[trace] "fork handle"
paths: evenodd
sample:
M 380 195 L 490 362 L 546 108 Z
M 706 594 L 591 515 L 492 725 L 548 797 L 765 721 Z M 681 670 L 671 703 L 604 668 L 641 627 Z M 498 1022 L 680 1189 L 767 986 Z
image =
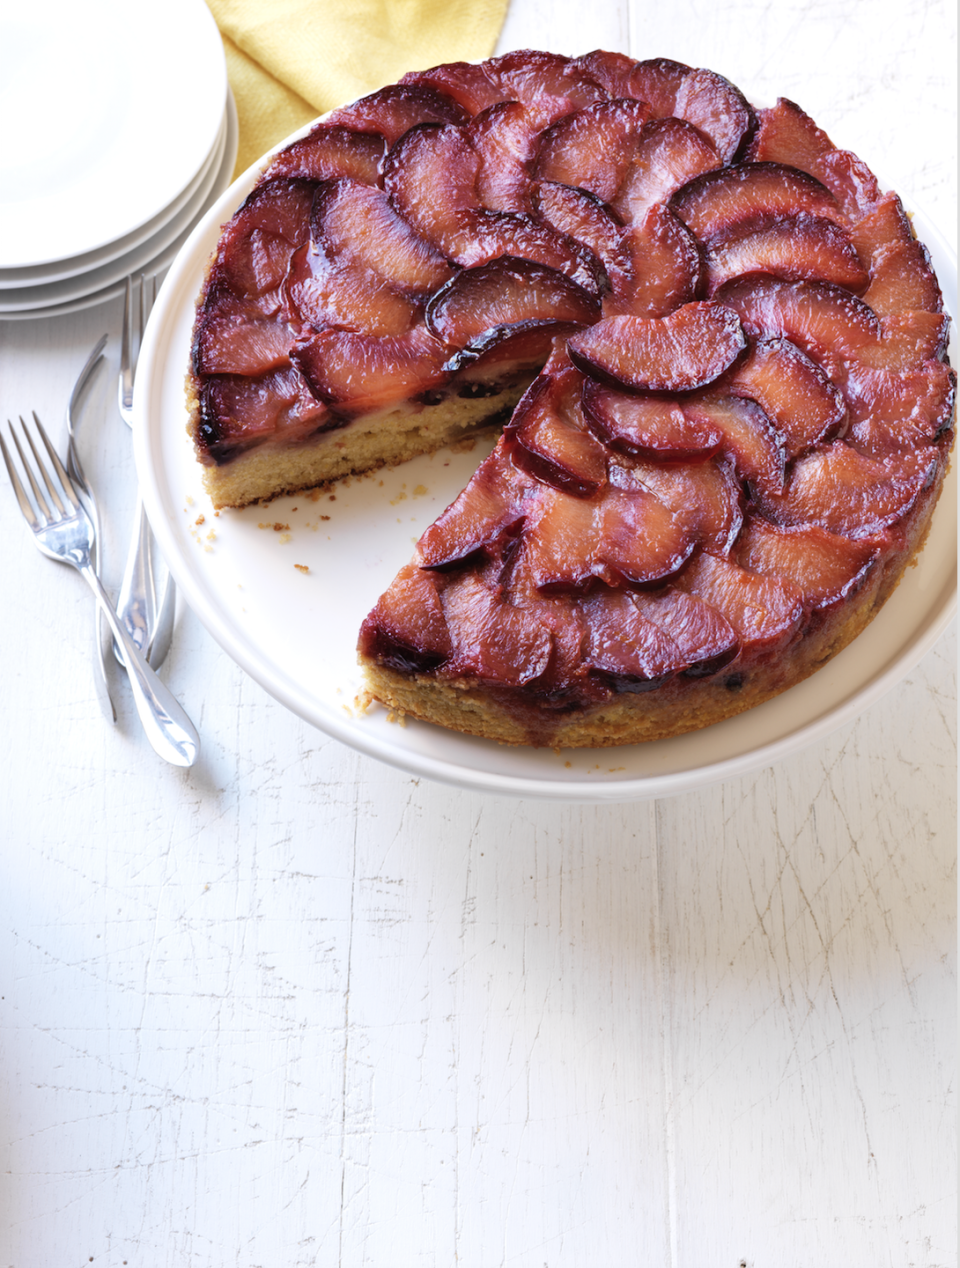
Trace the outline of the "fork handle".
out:
M 156 627 L 156 593 L 150 545 L 150 529 L 141 497 L 138 492 L 133 531 L 116 609 L 121 621 L 139 650 L 146 655 Z M 118 660 L 124 660 L 119 644 L 115 642 L 114 650 Z
M 160 756 L 177 766 L 188 767 L 193 765 L 199 753 L 199 735 L 180 704 L 147 663 L 117 615 L 92 565 L 88 564 L 79 568 L 94 593 L 122 651 L 136 707 L 150 743 Z

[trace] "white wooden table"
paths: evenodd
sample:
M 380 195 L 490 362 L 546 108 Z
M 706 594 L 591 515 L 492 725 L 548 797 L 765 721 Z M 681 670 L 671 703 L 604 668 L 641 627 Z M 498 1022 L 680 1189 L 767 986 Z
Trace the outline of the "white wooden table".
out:
M 21 1268 L 299 1265 L 749 1268 L 943 1268 L 956 1263 L 954 1138 L 955 640 L 948 634 L 890 695 L 819 745 L 750 777 L 663 801 L 593 807 L 507 800 L 424 782 L 358 755 L 284 711 L 225 656 L 187 610 L 163 675 L 192 713 L 204 737 L 201 763 L 185 774 L 155 760 L 124 692 L 115 730 L 97 714 L 89 658 L 90 599 L 78 576 L 39 559 L 10 496 L 3 491 L 2 754 L 0 1265 Z M 775 6 L 743 0 L 653 6 L 610 0 L 596 12 L 572 0 L 515 0 L 499 46 L 664 55 L 720 70 L 756 99 L 787 95 L 918 201 L 955 242 L 955 15 L 945 0 L 908 0 L 890 12 L 864 0 Z M 134 494 L 130 441 L 113 407 L 120 310 L 114 303 L 56 320 L 0 323 L 0 404 L 3 416 L 35 408 L 60 431 L 69 386 L 98 335 L 115 336 L 84 410 L 80 449 L 109 510 L 107 580 L 117 585 Z

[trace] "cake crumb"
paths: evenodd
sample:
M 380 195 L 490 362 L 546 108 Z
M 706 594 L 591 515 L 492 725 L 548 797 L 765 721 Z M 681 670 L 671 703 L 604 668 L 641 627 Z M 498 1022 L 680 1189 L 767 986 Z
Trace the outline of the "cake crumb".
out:
M 292 538 L 292 533 L 288 532 L 282 532 L 279 538 L 279 542 L 282 544 L 287 544 Z
M 186 500 L 188 506 L 194 506 L 194 499 L 191 495 L 187 495 Z
M 322 515 L 318 518 L 323 522 L 329 522 L 331 518 L 329 515 Z
M 309 566 L 295 563 L 294 566 L 295 569 L 304 574 L 309 573 Z
M 568 769 L 572 767 L 572 762 L 568 760 L 564 763 L 565 768 L 569 768 Z
M 196 526 L 202 526 L 205 522 L 205 517 L 202 513 L 196 518 L 195 522 Z
M 321 494 L 321 490 L 319 488 L 315 488 L 310 490 L 308 494 L 309 497 L 312 502 L 316 502 L 320 498 Z
M 407 499 L 407 495 L 405 491 L 401 491 L 396 498 L 392 500 L 390 504 L 393 506 L 397 505 L 400 502 Z
M 210 541 L 216 540 L 216 534 L 215 530 L 211 529 L 206 536 L 207 540 Z
M 426 486 L 422 484 L 418 484 L 413 491 L 413 497 L 421 497 L 428 494 L 428 490 Z
M 328 500 L 332 502 L 336 500 L 336 495 L 334 494 L 330 494 Z

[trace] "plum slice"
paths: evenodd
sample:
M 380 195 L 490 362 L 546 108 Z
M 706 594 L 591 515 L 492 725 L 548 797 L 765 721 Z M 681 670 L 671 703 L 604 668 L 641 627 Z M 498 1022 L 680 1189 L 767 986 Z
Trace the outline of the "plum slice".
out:
M 716 426 L 690 418 L 677 403 L 663 396 L 651 394 L 626 394 L 587 377 L 582 386 L 582 408 L 587 425 L 604 444 L 621 453 L 666 461 L 702 461 L 716 453 L 724 436 Z
M 623 226 L 612 209 L 588 191 L 551 181 L 541 181 L 533 187 L 532 195 L 534 212 L 549 226 L 587 246 L 600 261 L 613 285 L 615 274 L 623 268 L 621 242 Z
M 644 103 L 633 100 L 609 100 L 596 103 L 582 110 L 564 117 L 541 134 L 532 170 L 533 178 L 586 189 L 605 202 L 615 195 L 636 152 L 642 128 L 650 116 L 650 109 Z
M 280 176 L 318 181 L 347 177 L 372 185 L 378 184 L 380 166 L 387 152 L 386 140 L 377 133 L 360 132 L 347 127 L 325 122 L 318 125 L 306 136 L 284 148 L 270 163 L 265 172 L 265 178 Z
M 564 323 L 566 327 L 588 325 L 599 316 L 599 304 L 596 298 L 558 270 L 524 259 L 502 254 L 491 262 L 460 271 L 432 297 L 426 308 L 426 323 L 431 332 L 451 349 L 465 348 L 491 331 L 535 320 L 542 323 Z
M 616 316 L 604 319 L 590 329 L 571 338 L 568 345 L 571 360 L 582 370 L 604 382 L 632 390 L 688 392 L 713 382 L 729 368 L 746 347 L 746 339 L 739 319 L 734 311 L 718 303 L 704 301 L 685 305 L 665 317 Z
M 384 137 L 389 147 L 393 146 L 410 128 L 425 123 L 446 125 L 465 123 L 469 116 L 462 106 L 450 97 L 436 89 L 423 84 L 401 84 L 387 86 L 351 104 L 335 110 L 328 118 L 328 123 L 362 132 L 374 132 Z
M 743 492 L 732 465 L 727 459 L 711 462 L 680 463 L 636 462 L 628 472 L 611 467 L 609 476 L 613 484 L 641 484 L 652 492 L 678 519 L 703 548 L 719 554 L 729 554 L 743 523 Z
M 859 255 L 870 274 L 870 285 L 863 298 L 879 316 L 914 310 L 941 311 L 943 306 L 941 290 L 932 268 L 928 251 L 915 237 L 899 198 L 893 192 L 882 196 L 875 208 L 852 228 L 851 235 Z
M 477 192 L 481 204 L 489 210 L 528 214 L 532 211 L 530 167 L 540 135 L 529 109 L 520 102 L 510 101 L 491 106 L 472 119 L 467 127 L 468 140 L 482 161 L 477 180 Z
M 738 313 L 748 334 L 758 339 L 785 336 L 825 370 L 830 378 L 842 377 L 843 363 L 856 358 L 868 347 L 880 344 L 881 322 L 867 305 L 844 289 L 826 283 L 805 281 L 793 282 L 761 276 L 752 276 L 729 281 L 716 292 L 715 299 Z
M 255 377 L 214 374 L 205 380 L 200 391 L 199 441 L 204 451 L 218 464 L 226 463 L 246 448 L 275 438 L 290 441 L 339 426 L 322 402 L 316 399 L 294 366 Z
M 656 585 L 680 571 L 696 544 L 686 525 L 649 491 L 641 487 L 620 489 L 608 484 L 590 499 L 579 498 L 548 486 L 540 486 L 536 515 L 527 519 L 518 558 L 534 584 L 543 593 L 583 593 L 594 589 L 599 582 L 615 587 Z
M 213 272 L 218 280 L 239 295 L 258 295 L 277 289 L 283 280 L 293 249 L 306 241 L 309 235 L 309 215 L 316 186 L 310 181 L 280 177 L 258 184 L 222 231 Z
M 615 268 L 607 271 L 611 281 L 611 293 L 604 296 L 603 315 L 666 316 L 679 307 L 694 301 L 701 289 L 703 262 L 698 242 L 670 209 L 662 204 L 654 204 L 640 222 L 623 231 Z
M 759 222 L 740 222 L 716 233 L 703 241 L 707 295 L 713 295 L 725 281 L 752 273 L 767 274 L 790 280 L 816 280 L 836 285 L 857 293 L 865 291 L 869 280 L 846 230 L 828 219 L 802 212 L 791 216 L 762 217 Z
M 851 424 L 846 440 L 861 452 L 880 459 L 934 442 L 953 424 L 956 389 L 956 373 L 941 361 L 924 361 L 918 368 L 899 372 L 881 369 L 859 368 L 851 375 L 847 385 Z
M 448 571 L 500 556 L 502 549 L 515 539 L 524 522 L 526 479 L 515 466 L 502 441 L 479 468 L 463 491 L 423 534 L 418 544 L 418 557 L 422 567 L 439 571 Z
M 452 259 L 471 239 L 465 213 L 480 206 L 476 185 L 482 161 L 470 144 L 464 127 L 425 124 L 411 129 L 391 150 L 383 164 L 384 187 L 394 206 L 416 232 Z
M 549 629 L 530 612 L 509 603 L 497 589 L 488 588 L 478 575 L 467 572 L 455 578 L 445 586 L 442 595 L 445 617 L 455 644 L 455 649 L 445 669 L 446 676 L 473 677 L 502 686 L 517 687 L 532 683 L 548 670 L 553 648 L 553 637 Z
M 225 285 L 214 283 L 208 291 L 198 316 L 193 345 L 193 365 L 197 374 L 233 374 L 254 377 L 290 365 L 288 352 L 293 339 L 282 313 L 277 293 L 255 298 L 239 297 Z
M 435 576 L 409 563 L 402 569 L 362 624 L 359 636 L 359 650 L 363 655 L 404 672 L 424 672 L 437 669 L 454 650 Z
M 750 147 L 750 158 L 761 162 L 772 161 L 797 168 L 815 177 L 834 194 L 840 207 L 851 222 L 855 222 L 874 208 L 881 197 L 875 177 L 865 163 L 850 152 L 838 150 L 830 139 L 799 106 L 785 98 L 780 98 L 775 106 L 758 112 L 759 126 Z
M 696 176 L 720 166 L 720 159 L 710 141 L 694 126 L 676 118 L 655 118 L 644 126 L 633 157 L 616 192 L 608 201 L 625 222 L 638 222 L 650 206 L 665 199 Z
M 821 608 L 846 597 L 861 585 L 876 559 L 876 548 L 873 542 L 860 542 L 832 533 L 817 525 L 779 526 L 757 517 L 749 517 L 737 547 L 737 560 L 741 566 L 761 574 L 782 578 L 796 586 L 809 609 Z
M 333 260 L 363 266 L 398 289 L 417 294 L 431 294 L 452 276 L 454 270 L 446 257 L 416 233 L 404 218 L 397 213 L 382 190 L 346 178 L 320 185 L 315 196 L 311 213 L 311 244 Z
M 843 396 L 823 371 L 789 340 L 780 337 L 751 342 L 747 357 L 737 365 L 724 382 L 725 391 L 753 399 L 771 420 L 784 440 L 787 460 L 791 460 L 813 445 L 838 435 L 847 423 L 847 411 Z
M 584 68 L 563 55 L 535 50 L 518 50 L 490 59 L 486 64 L 487 75 L 500 87 L 505 99 L 517 100 L 530 107 L 537 115 L 539 128 L 545 127 L 564 115 L 587 106 L 605 96 L 604 90 Z
M 578 497 L 592 497 L 607 480 L 606 450 L 585 428 L 579 401 L 583 375 L 571 367 L 540 375 L 517 406 L 505 435 L 515 463 L 540 481 Z
M 506 98 L 502 89 L 489 78 L 482 64 L 465 62 L 446 63 L 424 71 L 407 72 L 398 82 L 403 85 L 420 86 L 431 88 L 458 102 L 470 117 Z
M 712 71 L 702 68 L 689 71 L 679 89 L 673 113 L 692 124 L 708 137 L 724 164 L 728 164 L 734 161 L 744 150 L 757 125 L 755 112 L 739 89 L 723 77 Z
M 671 584 L 664 589 L 653 593 L 633 592 L 629 597 L 639 612 L 669 636 L 683 658 L 682 675 L 690 677 L 705 677 L 714 674 L 735 658 L 739 651 L 739 638 L 730 623 L 716 610 L 700 599 Z
M 340 414 L 359 414 L 397 402 L 438 387 L 449 377 L 444 370 L 445 349 L 421 324 L 402 335 L 381 337 L 356 332 L 328 329 L 310 337 L 298 340 L 291 352 L 291 357 L 317 398 L 337 407 Z
M 615 591 L 606 591 L 588 597 L 584 602 L 582 611 L 586 628 L 584 659 L 593 670 L 599 671 L 616 692 L 635 692 L 653 689 L 668 677 L 686 666 L 685 658 L 675 642 L 663 628 L 646 617 L 635 603 L 632 595 Z
M 797 629 L 803 614 L 803 601 L 799 590 L 790 582 L 762 575 L 741 567 L 729 559 L 703 552 L 693 560 L 675 584 L 713 607 L 732 627 L 739 639 L 741 652 L 774 652 L 785 646 Z
M 763 409 L 751 399 L 726 396 L 719 392 L 684 401 L 682 408 L 689 418 L 699 425 L 716 427 L 722 434 L 721 448 L 732 460 L 738 475 L 748 486 L 753 495 L 762 492 L 775 495 L 783 489 L 785 477 L 785 448 L 783 438 Z
M 771 162 L 742 163 L 703 174 L 684 185 L 671 196 L 670 206 L 698 238 L 707 239 L 736 225 L 752 222 L 763 216 L 795 216 L 802 213 L 830 220 L 839 225 L 845 225 L 846 221 L 833 195 L 815 178 L 794 168 Z
M 294 253 L 283 290 L 302 339 L 329 326 L 379 337 L 403 335 L 417 323 L 422 313 L 422 304 L 413 296 L 387 284 L 383 278 L 348 258 L 337 262 L 306 244 Z
M 882 462 L 860 453 L 842 442 L 834 442 L 796 460 L 783 496 L 776 497 L 758 496 L 758 505 L 765 517 L 780 525 L 818 525 L 830 532 L 853 538 L 867 537 L 896 523 L 909 511 L 922 491 L 935 477 L 937 466 L 937 453 L 921 449 L 900 456 L 896 464 Z
M 559 271 L 587 290 L 598 295 L 606 282 L 606 276 L 601 263 L 585 245 L 531 218 L 513 213 L 480 210 L 466 215 L 464 223 L 468 230 L 465 240 L 450 252 L 451 257 L 464 268 L 472 268 L 505 256 L 521 257 Z

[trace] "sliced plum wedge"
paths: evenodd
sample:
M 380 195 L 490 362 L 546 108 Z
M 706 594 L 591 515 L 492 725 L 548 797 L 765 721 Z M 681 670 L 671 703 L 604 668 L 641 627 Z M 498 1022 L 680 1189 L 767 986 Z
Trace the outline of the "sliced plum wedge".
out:
M 477 180 L 477 192 L 481 204 L 489 210 L 530 214 L 532 210 L 530 169 L 540 134 L 530 110 L 520 102 L 508 101 L 491 106 L 473 118 L 467 127 L 468 140 L 482 161 Z
M 703 301 L 685 305 L 663 317 L 616 316 L 604 319 L 590 329 L 571 338 L 568 345 L 571 360 L 586 373 L 606 383 L 637 391 L 688 392 L 711 383 L 729 369 L 747 346 L 740 320 L 733 310 L 718 303 Z
M 794 344 L 784 338 L 751 340 L 748 355 L 731 371 L 723 385 L 728 392 L 754 400 L 773 422 L 785 442 L 787 459 L 791 460 L 815 444 L 832 438 L 843 431 L 847 422 L 847 410 L 842 394 L 821 369 Z
M 679 307 L 695 300 L 700 292 L 704 266 L 700 248 L 695 238 L 666 205 L 658 203 L 649 209 L 640 222 L 622 231 L 615 267 L 607 270 L 611 280 L 611 292 L 603 297 L 603 315 L 665 316 Z
M 698 678 L 712 675 L 731 662 L 739 652 L 739 638 L 732 626 L 715 608 L 671 584 L 664 589 L 650 593 L 634 592 L 630 597 L 639 612 L 669 636 L 683 658 L 682 672 L 685 676 Z
M 847 382 L 851 424 L 847 437 L 847 442 L 864 454 L 880 459 L 935 442 L 953 424 L 956 392 L 956 373 L 939 359 L 922 362 L 918 368 L 899 372 L 858 367 Z
M 829 532 L 853 538 L 862 538 L 881 532 L 901 519 L 911 508 L 923 489 L 933 480 L 938 466 L 936 453 L 922 448 L 899 456 L 895 462 L 883 462 L 863 454 L 841 442 L 833 442 L 798 459 L 794 465 L 785 492 L 779 497 L 759 496 L 757 500 L 763 516 L 780 525 L 818 525 Z
M 281 310 L 281 300 L 277 293 L 252 298 L 238 297 L 231 289 L 215 281 L 208 290 L 196 324 L 192 351 L 194 371 L 203 374 L 229 374 L 259 376 L 290 364 L 288 352 L 294 339 Z
M 677 645 L 663 627 L 650 620 L 637 606 L 631 594 L 606 590 L 590 596 L 583 603 L 583 613 L 587 634 L 584 651 L 586 663 L 601 674 L 616 692 L 635 692 L 654 689 L 669 676 L 686 667 L 686 659 Z
M 599 303 L 595 297 L 559 270 L 522 258 L 502 254 L 490 262 L 460 271 L 433 296 L 426 308 L 426 323 L 431 332 L 450 349 L 465 349 L 489 332 L 533 321 L 544 323 L 563 323 L 567 329 L 590 324 L 599 316 Z
M 757 517 L 749 517 L 737 546 L 737 560 L 741 566 L 758 573 L 785 579 L 798 588 L 808 609 L 821 608 L 845 597 L 862 584 L 878 553 L 873 541 L 862 542 L 832 533 L 817 525 L 780 526 Z
M 503 549 L 516 539 L 526 515 L 526 478 L 514 464 L 502 441 L 480 466 L 469 483 L 455 500 L 422 535 L 418 544 L 418 558 L 422 567 L 440 571 L 448 571 L 491 559 L 502 559 Z
M 317 398 L 337 407 L 338 413 L 350 415 L 381 408 L 443 385 L 449 376 L 444 370 L 445 348 L 420 324 L 401 336 L 381 336 L 331 329 L 297 341 L 290 355 Z
M 562 118 L 541 134 L 532 170 L 534 179 L 554 182 L 587 190 L 606 202 L 614 196 L 622 183 L 628 166 L 636 154 L 641 131 L 652 113 L 647 105 L 639 101 L 619 99 L 602 101 Z
M 680 463 L 644 462 L 635 461 L 627 471 L 611 466 L 610 473 L 611 484 L 640 484 L 650 490 L 678 519 L 703 548 L 717 554 L 729 554 L 740 530 L 743 520 L 744 495 L 732 463 L 724 458 L 713 462 Z
M 845 229 L 828 219 L 802 212 L 792 216 L 761 217 L 758 222 L 739 222 L 703 240 L 707 295 L 712 295 L 728 280 L 750 274 L 766 274 L 789 280 L 814 280 L 836 285 L 858 294 L 865 290 L 870 280 Z
M 436 576 L 409 563 L 402 569 L 362 624 L 359 637 L 359 649 L 362 654 L 375 658 L 381 663 L 405 671 L 423 672 L 435 669 L 449 657 L 454 648 L 444 612 Z
M 718 391 L 703 394 L 683 402 L 683 411 L 696 425 L 716 427 L 722 434 L 721 450 L 730 457 L 741 480 L 747 484 L 752 495 L 762 492 L 774 495 L 783 490 L 786 458 L 783 438 L 763 409 L 751 399 L 731 397 Z
M 846 219 L 830 191 L 812 176 L 795 168 L 772 162 L 740 163 L 698 176 L 680 188 L 671 197 L 669 205 L 698 238 L 706 239 L 742 224 L 753 222 L 764 216 L 795 216 L 802 213 L 830 220 L 839 225 L 846 225 Z
M 698 420 L 688 415 L 677 402 L 656 394 L 629 394 L 604 385 L 591 378 L 585 378 L 582 389 L 582 406 L 587 425 L 604 444 L 621 453 L 665 461 L 699 462 L 717 453 L 723 438 L 721 430 L 704 420 Z
M 388 148 L 385 139 L 377 133 L 362 132 L 340 125 L 325 122 L 319 124 L 306 136 L 288 146 L 272 159 L 265 173 L 266 178 L 281 176 L 318 181 L 347 177 L 373 185 L 378 184 L 380 167 Z
M 608 201 L 625 222 L 638 222 L 651 206 L 665 199 L 696 176 L 720 166 L 720 158 L 710 141 L 694 126 L 677 118 L 655 118 L 644 126 L 633 157 L 626 169 L 620 186 Z
M 750 158 L 760 162 L 772 161 L 797 168 L 812 175 L 831 191 L 850 222 L 854 223 L 874 208 L 880 197 L 880 190 L 875 177 L 865 163 L 850 152 L 838 150 L 824 131 L 798 106 L 787 98 L 779 98 L 775 106 L 758 112 L 759 126 L 750 147 Z
M 455 577 L 444 587 L 442 596 L 445 618 L 454 642 L 454 650 L 444 670 L 450 677 L 471 677 L 509 687 L 526 685 L 541 677 L 549 667 L 553 649 L 553 638 L 549 629 L 532 613 L 510 603 L 498 588 L 488 586 L 480 576 L 468 572 Z
M 694 538 L 680 519 L 642 485 L 624 490 L 606 483 L 592 498 L 580 498 L 544 485 L 538 495 L 536 512 L 528 519 L 517 561 L 541 593 L 582 593 L 595 589 L 599 582 L 611 586 L 645 587 L 667 580 L 682 568 L 696 545 Z
M 349 105 L 339 108 L 329 116 L 328 123 L 362 132 L 374 132 L 385 138 L 390 147 L 412 127 L 422 124 L 459 124 L 467 122 L 468 116 L 463 107 L 449 96 L 424 84 L 394 84 L 381 89 Z
M 605 448 L 585 427 L 580 405 L 580 394 L 583 376 L 571 366 L 540 375 L 522 398 L 505 433 L 515 464 L 542 482 L 578 497 L 590 497 L 598 491 L 607 479 L 607 457 Z
M 471 241 L 468 219 L 464 213 L 479 208 L 480 204 L 477 188 L 481 159 L 469 142 L 464 128 L 456 126 L 423 125 L 411 129 L 389 153 L 383 163 L 383 179 L 384 187 L 394 207 L 419 234 L 450 258 L 454 258 Z M 430 190 L 430 198 L 422 198 L 423 190 Z
M 295 440 L 316 432 L 338 427 L 340 423 L 331 416 L 326 406 L 314 397 L 304 379 L 293 365 L 256 377 L 233 375 L 211 375 L 205 379 L 200 395 L 199 438 L 204 453 L 217 464 L 227 463 L 239 453 L 255 445 L 276 439 Z
M 693 560 L 676 583 L 679 587 L 711 606 L 730 624 L 738 636 L 741 652 L 773 653 L 783 648 L 795 634 L 803 614 L 802 594 L 791 582 L 761 575 L 738 565 L 730 559 L 703 552 Z

